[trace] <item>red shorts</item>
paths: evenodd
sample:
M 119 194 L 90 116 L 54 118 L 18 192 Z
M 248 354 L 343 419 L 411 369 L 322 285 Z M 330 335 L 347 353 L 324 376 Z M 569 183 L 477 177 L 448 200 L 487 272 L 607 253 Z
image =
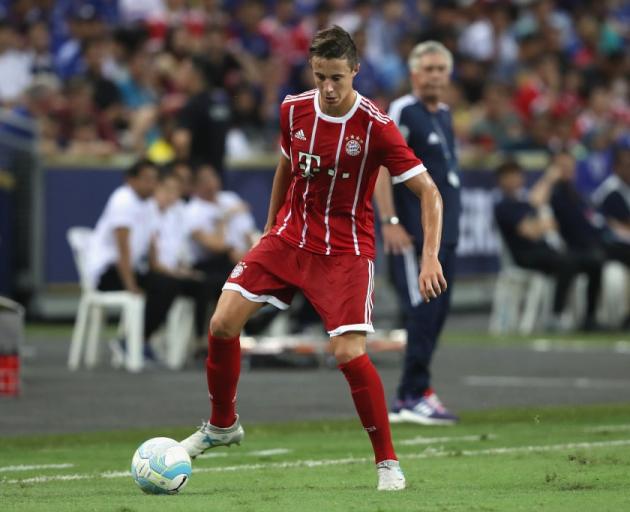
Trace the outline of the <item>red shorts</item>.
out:
M 281 309 L 288 309 L 296 290 L 301 290 L 323 320 L 324 325 L 330 336 L 337 336 L 349 331 L 375 332 L 372 326 L 372 316 L 374 289 L 374 262 L 367 257 L 348 254 L 329 256 L 317 254 L 292 246 L 276 235 L 268 235 L 235 266 L 223 288 L 239 292 L 246 299 L 256 302 L 268 302 Z

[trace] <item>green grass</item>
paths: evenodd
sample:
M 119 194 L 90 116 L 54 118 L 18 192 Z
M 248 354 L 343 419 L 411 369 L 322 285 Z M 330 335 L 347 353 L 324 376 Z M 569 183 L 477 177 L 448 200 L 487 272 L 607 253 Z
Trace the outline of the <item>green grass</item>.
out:
M 375 489 L 375 473 L 367 438 L 356 421 L 316 422 L 248 426 L 244 446 L 212 451 L 220 456 L 194 461 L 194 472 L 186 489 L 178 496 L 150 496 L 142 494 L 129 477 L 104 478 L 101 474 L 110 471 L 126 471 L 133 451 L 145 439 L 159 435 L 180 438 L 189 432 L 178 428 L 56 436 L 0 438 L 0 508 L 3 512 L 54 511 L 250 511 L 255 512 L 306 511 L 445 511 L 630 511 L 630 405 L 573 408 L 549 408 L 466 413 L 460 426 L 445 428 L 394 425 L 394 436 L 408 482 L 408 489 L 399 493 L 378 493 Z M 70 468 L 9 471 L 2 469 L 11 465 L 74 464 Z M 34 482 L 28 480 L 38 476 L 81 475 L 81 480 Z M 412 445 L 403 442 L 421 436 L 425 438 L 454 438 Z M 282 448 L 290 452 L 263 456 L 250 452 Z M 324 465 L 308 467 L 304 461 L 329 461 Z M 528 447 L 554 446 L 548 451 L 529 451 Z M 569 443 L 585 443 L 589 445 L 566 447 Z M 227 467 L 238 468 L 232 471 L 220 470 Z M 292 467 L 279 467 L 287 461 Z

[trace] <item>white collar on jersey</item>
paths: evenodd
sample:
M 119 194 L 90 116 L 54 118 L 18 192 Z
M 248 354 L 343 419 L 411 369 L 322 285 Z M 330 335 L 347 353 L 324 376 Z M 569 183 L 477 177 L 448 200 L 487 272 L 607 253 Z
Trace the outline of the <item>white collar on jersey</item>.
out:
M 323 113 L 320 108 L 319 99 L 319 92 L 317 89 L 314 98 L 314 106 L 317 116 L 327 121 L 335 123 L 343 123 L 349 120 L 354 114 L 359 107 L 362 97 L 358 91 L 356 91 L 356 98 L 354 103 L 350 110 L 342 117 L 337 117 L 328 115 Z

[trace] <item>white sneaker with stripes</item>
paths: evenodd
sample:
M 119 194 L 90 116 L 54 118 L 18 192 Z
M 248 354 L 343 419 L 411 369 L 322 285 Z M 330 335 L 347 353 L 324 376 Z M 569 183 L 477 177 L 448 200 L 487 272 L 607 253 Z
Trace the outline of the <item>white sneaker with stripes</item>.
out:
M 225 428 L 217 427 L 207 422 L 203 422 L 200 428 L 188 437 L 179 443 L 184 447 L 191 458 L 194 458 L 208 450 L 220 446 L 229 446 L 233 444 L 239 445 L 243 439 L 245 434 L 237 415 L 233 425 Z
M 396 491 L 405 489 L 406 485 L 405 477 L 398 461 L 394 460 L 386 460 L 377 464 L 378 484 L 377 489 L 380 491 Z

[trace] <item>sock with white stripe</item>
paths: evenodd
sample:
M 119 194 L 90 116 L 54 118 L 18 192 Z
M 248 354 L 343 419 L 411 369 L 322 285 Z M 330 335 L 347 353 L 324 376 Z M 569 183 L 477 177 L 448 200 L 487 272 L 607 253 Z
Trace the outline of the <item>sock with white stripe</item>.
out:
M 382 382 L 378 373 L 366 353 L 348 362 L 339 365 L 350 386 L 354 403 L 362 423 L 369 436 L 375 455 L 376 464 L 385 460 L 397 460 L 392 442 L 385 396 Z

